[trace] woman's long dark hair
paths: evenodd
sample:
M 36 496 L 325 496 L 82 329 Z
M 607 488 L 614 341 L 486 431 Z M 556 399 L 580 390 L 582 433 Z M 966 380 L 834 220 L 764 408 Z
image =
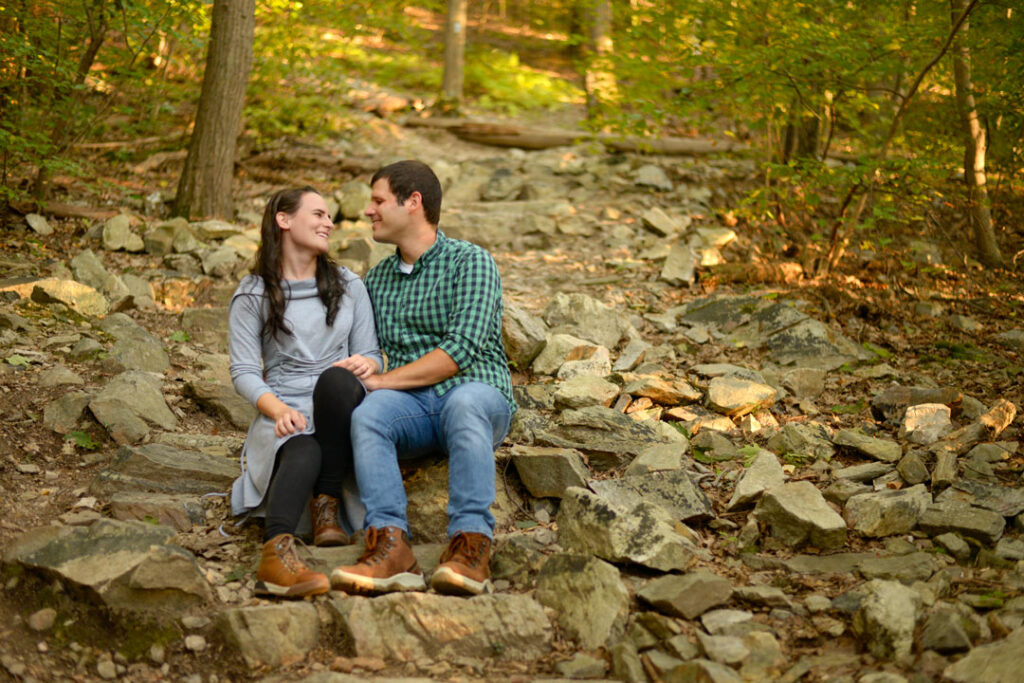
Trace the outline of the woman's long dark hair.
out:
M 282 269 L 282 231 L 275 217 L 280 211 L 292 216 L 296 213 L 304 196 L 310 193 L 320 194 L 313 187 L 304 187 L 278 191 L 269 200 L 264 212 L 261 229 L 261 243 L 257 251 L 255 264 L 252 272 L 263 280 L 265 297 L 268 303 L 268 314 L 262 325 L 262 334 L 270 339 L 280 332 L 290 336 L 293 332 L 288 328 L 284 318 L 286 303 L 284 292 L 281 285 Z M 316 281 L 319 297 L 326 306 L 326 326 L 332 326 L 338 311 L 345 288 L 335 263 L 327 254 L 318 254 L 316 262 Z

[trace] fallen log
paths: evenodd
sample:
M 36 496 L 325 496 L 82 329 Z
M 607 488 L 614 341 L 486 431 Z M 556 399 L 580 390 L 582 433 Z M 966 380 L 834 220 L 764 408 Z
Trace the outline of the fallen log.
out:
M 683 138 L 673 137 L 651 138 L 579 131 L 525 128 L 507 124 L 499 124 L 441 117 L 434 118 L 408 117 L 403 124 L 410 127 L 429 127 L 449 130 L 458 137 L 471 142 L 493 146 L 538 150 L 595 141 L 613 150 L 670 155 L 699 155 L 720 152 L 734 152 L 749 149 L 746 145 L 730 140 L 719 140 L 707 138 Z

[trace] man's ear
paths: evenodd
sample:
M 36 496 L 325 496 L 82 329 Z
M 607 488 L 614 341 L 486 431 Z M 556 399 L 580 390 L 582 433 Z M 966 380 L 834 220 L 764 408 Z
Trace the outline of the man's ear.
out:
M 413 191 L 406 200 L 406 205 L 411 214 L 413 212 L 418 208 L 422 207 L 422 197 L 421 193 L 417 191 Z

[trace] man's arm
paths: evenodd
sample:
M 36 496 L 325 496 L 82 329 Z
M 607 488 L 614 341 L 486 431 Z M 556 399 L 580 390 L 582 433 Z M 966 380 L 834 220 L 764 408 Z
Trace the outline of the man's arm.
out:
M 368 390 L 384 389 L 405 390 L 419 388 L 436 384 L 448 379 L 458 373 L 459 367 L 448 353 L 438 348 L 429 352 L 415 361 L 381 374 L 371 375 L 362 381 Z

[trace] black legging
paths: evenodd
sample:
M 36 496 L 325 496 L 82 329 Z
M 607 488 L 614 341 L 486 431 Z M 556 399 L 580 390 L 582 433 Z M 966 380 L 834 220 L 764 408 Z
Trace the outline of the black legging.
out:
M 310 492 L 340 497 L 343 481 L 352 468 L 352 453 L 350 430 L 352 412 L 365 396 L 365 389 L 349 370 L 333 367 L 321 373 L 313 392 L 313 418 L 316 431 L 311 435 L 299 435 L 288 440 L 280 448 L 276 456 L 274 472 L 267 495 L 264 542 L 282 533 L 294 534 Z

